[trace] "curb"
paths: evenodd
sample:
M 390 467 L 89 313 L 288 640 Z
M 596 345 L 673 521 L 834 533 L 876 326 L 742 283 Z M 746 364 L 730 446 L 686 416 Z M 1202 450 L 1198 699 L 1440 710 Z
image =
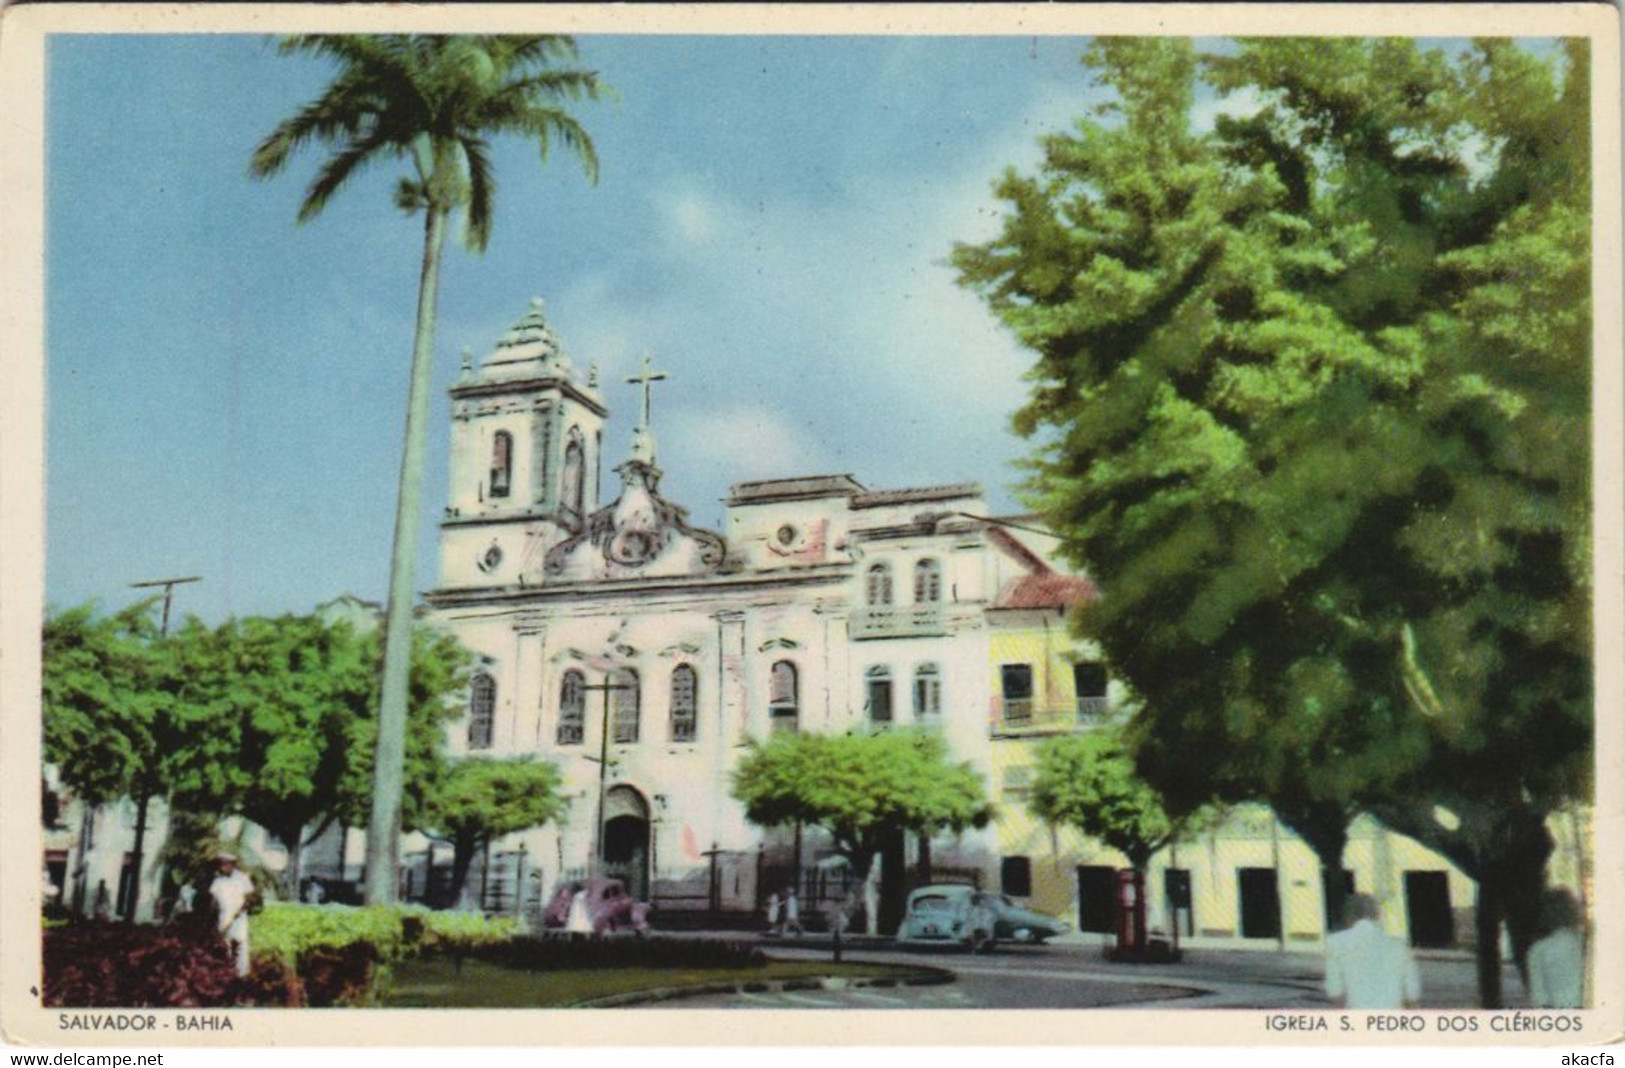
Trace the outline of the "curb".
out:
M 687 986 L 660 987 L 591 999 L 574 1004 L 569 1008 L 611 1008 L 711 994 L 752 993 L 776 993 L 789 991 L 836 990 L 872 987 L 882 988 L 902 986 L 936 986 L 955 982 L 955 974 L 950 970 L 926 966 L 908 965 L 916 974 L 900 977 L 856 977 L 811 975 L 784 979 L 742 980 L 720 980 Z M 852 963 L 875 963 L 879 962 L 853 961 Z

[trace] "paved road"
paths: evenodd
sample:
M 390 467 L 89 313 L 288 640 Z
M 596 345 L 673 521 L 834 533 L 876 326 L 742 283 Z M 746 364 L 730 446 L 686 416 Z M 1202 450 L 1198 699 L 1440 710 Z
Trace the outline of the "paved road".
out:
M 937 986 L 706 995 L 663 1003 L 668 1008 L 1063 1008 L 1219 1008 L 1324 1009 L 1328 1004 L 1320 993 L 1320 958 L 1317 954 L 1210 950 L 1189 951 L 1180 963 L 1160 965 L 1117 964 L 1102 959 L 1097 946 L 1053 945 L 1042 947 L 1002 947 L 993 954 L 977 955 L 870 947 L 848 953 L 849 959 L 922 964 L 953 970 L 956 982 Z M 1425 1007 L 1471 1007 L 1476 1001 L 1472 960 L 1459 957 L 1421 959 Z M 773 942 L 767 947 L 773 956 L 794 959 L 826 959 L 828 949 L 804 949 Z M 1509 969 L 1504 985 L 1512 1008 L 1523 994 L 1515 973 Z

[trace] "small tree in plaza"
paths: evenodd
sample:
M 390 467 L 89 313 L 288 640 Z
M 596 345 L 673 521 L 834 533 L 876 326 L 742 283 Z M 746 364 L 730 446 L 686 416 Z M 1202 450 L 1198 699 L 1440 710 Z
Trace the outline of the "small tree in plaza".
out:
M 900 920 L 905 888 L 902 879 L 905 834 L 985 826 L 992 815 L 981 777 L 966 763 L 952 763 L 943 739 L 931 733 L 896 730 L 877 734 L 779 734 L 766 743 L 755 743 L 734 773 L 733 796 L 744 805 L 747 818 L 760 826 L 778 826 L 799 822 L 823 827 L 859 878 L 867 878 L 876 853 L 882 857 L 880 917 L 870 917 L 888 929 Z
M 454 848 L 450 899 L 462 906 L 470 866 L 480 848 L 505 835 L 545 824 L 565 811 L 569 801 L 560 793 L 561 780 L 557 767 L 527 758 L 497 759 L 470 757 L 454 761 L 425 800 L 420 827 L 450 839 Z
M 1042 745 L 1028 805 L 1033 814 L 1053 825 L 1068 825 L 1122 853 L 1136 872 L 1143 876 L 1153 855 L 1176 839 L 1184 822 L 1170 816 L 1158 792 L 1137 775 L 1132 757 L 1117 731 L 1099 730 L 1051 739 Z

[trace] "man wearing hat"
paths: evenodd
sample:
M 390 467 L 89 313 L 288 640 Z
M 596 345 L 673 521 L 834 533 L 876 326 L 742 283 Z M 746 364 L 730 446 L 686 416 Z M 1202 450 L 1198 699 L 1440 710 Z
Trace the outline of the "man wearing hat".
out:
M 239 978 L 249 973 L 249 901 L 255 890 L 252 879 L 237 867 L 237 857 L 230 852 L 220 851 L 215 858 L 219 866 L 219 873 L 211 883 L 209 892 L 214 903 L 218 919 L 218 930 L 235 951 L 236 971 Z

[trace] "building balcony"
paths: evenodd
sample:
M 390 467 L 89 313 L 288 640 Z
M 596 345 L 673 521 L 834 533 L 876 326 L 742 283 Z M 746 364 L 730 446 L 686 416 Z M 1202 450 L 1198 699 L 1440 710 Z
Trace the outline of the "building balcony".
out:
M 854 640 L 893 638 L 936 637 L 947 634 L 946 620 L 941 603 L 920 605 L 894 606 L 861 606 L 853 610 L 849 623 L 850 637 Z
M 995 737 L 1025 736 L 1064 733 L 1090 728 L 1110 720 L 1110 702 L 1105 696 L 1088 696 L 1066 703 L 1041 702 L 1028 698 L 994 698 L 989 733 Z

